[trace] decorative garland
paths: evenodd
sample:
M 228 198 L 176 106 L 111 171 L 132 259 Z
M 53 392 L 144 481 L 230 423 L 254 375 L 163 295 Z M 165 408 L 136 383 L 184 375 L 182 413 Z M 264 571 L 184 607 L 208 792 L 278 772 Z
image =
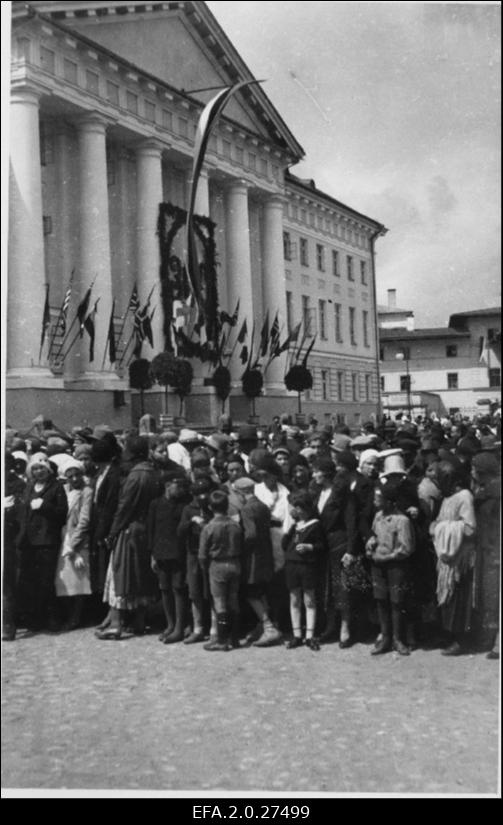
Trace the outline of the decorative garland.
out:
M 158 232 L 160 244 L 161 267 L 160 272 L 162 305 L 164 317 L 163 328 L 166 351 L 173 351 L 172 331 L 173 305 L 175 301 L 186 302 L 190 294 L 190 289 L 186 270 L 183 262 L 174 250 L 175 241 L 186 226 L 187 211 L 168 203 L 164 203 L 160 205 Z M 205 327 L 207 340 L 211 349 L 218 349 L 221 324 L 218 308 L 217 263 L 215 236 L 216 225 L 209 218 L 202 216 L 194 216 L 193 221 L 195 234 L 202 252 L 200 264 L 200 271 L 203 323 Z

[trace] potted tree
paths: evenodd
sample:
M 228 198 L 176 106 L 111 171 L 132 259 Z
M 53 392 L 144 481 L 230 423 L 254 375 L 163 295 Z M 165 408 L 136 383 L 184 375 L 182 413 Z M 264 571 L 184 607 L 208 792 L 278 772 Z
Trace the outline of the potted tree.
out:
M 298 405 L 297 424 L 304 423 L 304 417 L 302 411 L 301 395 L 304 391 L 312 389 L 313 385 L 313 377 L 311 373 L 304 364 L 297 364 L 291 368 L 285 377 L 285 385 L 288 391 L 294 391 L 298 393 Z
M 132 362 L 129 367 L 129 379 L 131 388 L 140 392 L 140 401 L 141 417 L 145 415 L 144 392 L 150 390 L 153 385 L 153 380 L 151 370 L 151 363 L 146 359 L 137 359 Z
M 220 365 L 216 370 L 212 378 L 212 383 L 215 388 L 217 397 L 222 401 L 222 414 L 224 414 L 226 402 L 229 397 L 231 390 L 231 374 L 227 367 Z
M 264 381 L 262 373 L 258 368 L 247 369 L 242 378 L 242 386 L 244 394 L 251 400 L 251 409 L 250 424 L 259 424 L 259 416 L 256 415 L 256 410 L 255 401 L 261 394 L 263 389 Z
M 190 362 L 184 359 L 180 358 L 169 352 L 163 352 L 154 358 L 152 365 L 152 375 L 154 379 L 159 385 L 164 387 L 165 393 L 164 400 L 164 412 L 162 424 L 170 424 L 168 412 L 168 387 L 171 387 L 180 399 L 180 413 L 177 419 L 179 421 L 183 411 L 183 402 L 186 396 L 190 394 L 193 377 L 193 370 Z

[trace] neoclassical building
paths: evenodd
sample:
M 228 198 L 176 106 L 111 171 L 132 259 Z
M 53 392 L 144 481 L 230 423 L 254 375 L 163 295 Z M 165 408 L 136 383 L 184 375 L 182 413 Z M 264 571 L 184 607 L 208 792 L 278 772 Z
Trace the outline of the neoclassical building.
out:
M 9 424 L 23 426 L 41 411 L 62 425 L 106 420 L 119 427 L 131 422 L 132 413 L 125 350 L 133 332 L 133 315 L 127 309 L 136 283 L 140 306 L 151 300 L 154 347 L 145 341 L 143 354 L 148 360 L 164 349 L 165 320 L 161 301 L 158 223 L 161 203 L 186 210 L 190 190 L 196 128 L 202 109 L 219 88 L 254 79 L 204 2 L 137 3 L 109 2 L 13 2 L 10 138 L 6 408 Z M 241 316 L 259 329 L 268 310 L 285 332 L 303 319 L 303 330 L 317 336 L 310 363 L 316 381 L 303 407 L 322 416 L 336 415 L 351 424 L 377 411 L 379 403 L 378 357 L 375 288 L 375 242 L 386 229 L 288 172 L 305 154 L 260 84 L 247 86 L 231 100 L 211 137 L 197 194 L 196 214 L 212 219 L 216 249 L 219 307 L 231 314 L 239 299 Z M 296 411 L 296 396 L 285 392 L 286 354 L 271 363 L 257 410 L 266 419 L 278 411 Z M 186 418 L 195 425 L 209 423 L 221 410 L 204 366 L 196 364 L 193 390 L 186 402 Z M 88 336 L 69 326 L 90 286 L 92 307 L 96 307 L 94 358 L 90 357 Z M 233 382 L 229 408 L 237 421 L 246 419 L 250 407 L 240 388 L 242 365 L 236 355 L 230 360 Z M 108 355 L 109 321 L 113 317 L 118 357 L 113 366 Z M 161 409 L 162 392 L 151 392 L 148 409 L 156 415 Z M 68 300 L 66 341 L 58 325 L 66 296 Z M 49 301 L 51 320 L 41 347 L 44 305 Z

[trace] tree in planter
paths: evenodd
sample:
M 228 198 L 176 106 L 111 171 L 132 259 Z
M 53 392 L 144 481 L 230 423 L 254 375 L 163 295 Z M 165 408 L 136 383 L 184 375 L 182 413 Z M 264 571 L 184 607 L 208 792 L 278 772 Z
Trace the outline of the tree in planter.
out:
M 151 389 L 153 385 L 153 380 L 151 370 L 151 363 L 146 359 L 137 359 L 132 362 L 129 367 L 129 374 L 130 388 L 140 391 L 140 396 L 141 418 L 145 414 L 144 401 L 144 392 Z
M 231 374 L 227 367 L 220 365 L 216 370 L 213 376 L 213 384 L 215 388 L 217 396 L 222 402 L 222 413 L 225 413 L 225 404 L 231 392 Z
M 184 359 L 177 357 L 172 353 L 168 352 L 163 352 L 154 358 L 152 365 L 152 375 L 155 381 L 165 389 L 165 414 L 168 415 L 168 387 L 171 387 L 180 399 L 180 415 L 183 408 L 183 401 L 186 396 L 190 394 L 193 377 L 193 370 L 190 362 Z
M 260 370 L 256 368 L 252 369 L 247 369 L 244 374 L 242 380 L 242 386 L 244 394 L 252 401 L 252 415 L 256 416 L 255 399 L 261 395 L 264 384 L 264 379 Z
M 301 392 L 312 389 L 313 385 L 313 377 L 311 373 L 304 364 L 297 364 L 291 368 L 285 377 L 285 385 L 288 391 L 296 391 L 298 394 L 298 411 L 300 415 L 302 411 L 301 400 Z

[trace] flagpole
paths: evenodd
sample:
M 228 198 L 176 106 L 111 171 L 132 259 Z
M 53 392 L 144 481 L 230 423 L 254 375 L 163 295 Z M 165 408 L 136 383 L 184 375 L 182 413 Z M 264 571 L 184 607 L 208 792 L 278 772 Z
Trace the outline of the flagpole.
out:
M 265 365 L 264 371 L 264 375 L 265 375 L 268 369 L 274 360 L 282 354 L 283 353 L 278 353 L 277 348 L 275 348 L 275 351 L 271 354 L 266 366 Z M 277 338 L 278 344 L 285 327 L 285 326 L 284 322 L 283 324 Z
M 73 283 L 73 278 L 75 274 L 75 267 L 71 274 L 68 287 L 65 293 L 65 296 L 62 305 L 61 305 L 59 314 L 54 331 L 53 335 L 51 336 L 51 340 L 49 349 L 48 354 L 48 359 L 50 360 L 52 353 L 55 337 L 60 323 L 64 316 L 64 311 L 63 311 L 65 304 L 66 296 Z
M 64 352 L 63 357 L 63 363 L 69 355 L 81 333 L 80 328 L 79 330 L 72 341 L 68 349 Z M 84 322 L 83 326 L 95 311 L 95 310 L 100 300 L 99 297 L 91 313 L 88 314 L 84 321 Z M 62 347 L 61 347 L 56 357 L 59 357 Z M 73 328 L 74 324 L 72 324 Z
M 39 353 L 39 359 L 38 364 L 40 367 L 42 357 L 43 349 L 45 341 L 47 327 L 46 326 L 46 316 L 45 314 L 48 307 L 49 295 L 49 290 L 50 288 L 48 283 L 46 283 L 46 295 L 44 303 L 44 308 L 43 327 L 41 339 L 41 343 Z M 50 324 L 50 306 L 49 308 L 49 326 Z
M 61 357 L 62 352 L 75 324 L 79 319 L 78 310 L 71 325 L 64 337 L 62 342 L 54 359 L 57 360 Z M 91 294 L 97 279 L 97 275 L 93 281 L 88 291 Z M 69 349 L 64 356 L 63 359 L 64 361 L 67 356 L 69 351 Z M 73 347 L 73 341 L 72 344 Z

